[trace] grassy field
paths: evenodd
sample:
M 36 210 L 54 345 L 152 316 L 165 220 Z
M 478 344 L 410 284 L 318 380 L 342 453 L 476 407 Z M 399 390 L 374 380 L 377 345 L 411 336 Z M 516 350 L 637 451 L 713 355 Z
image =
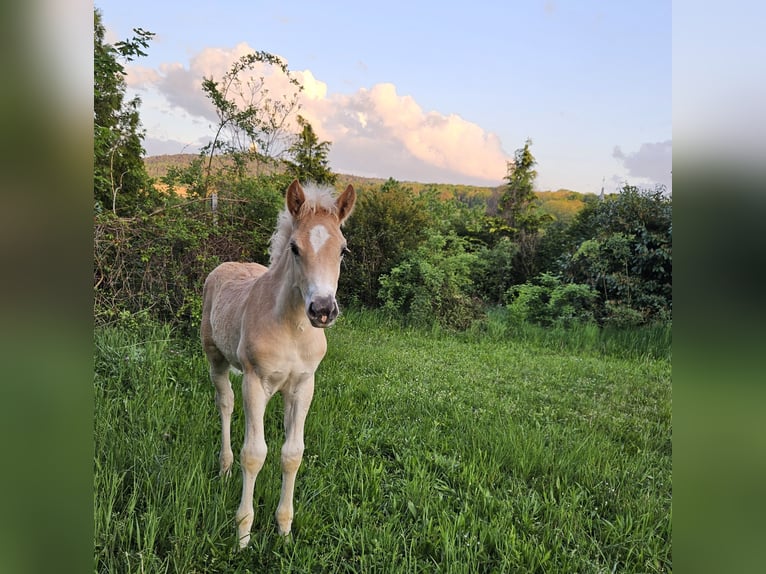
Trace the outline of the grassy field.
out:
M 297 480 L 293 536 L 286 540 L 277 535 L 274 515 L 280 491 L 281 397 L 273 398 L 265 420 L 269 455 L 256 484 L 254 529 L 250 548 L 235 553 L 235 513 L 242 484 L 237 461 L 231 479 L 218 478 L 219 423 L 203 355 L 196 340 L 175 334 L 168 327 L 98 327 L 95 338 L 95 571 L 126 572 L 663 572 L 671 572 L 671 369 L 669 360 L 580 351 L 576 353 L 540 344 L 510 340 L 495 333 L 453 335 L 401 329 L 369 315 L 348 313 L 328 333 L 330 349 L 317 374 L 316 394 L 306 425 L 306 452 Z M 238 400 L 232 432 L 235 455 L 241 445 L 243 420 Z

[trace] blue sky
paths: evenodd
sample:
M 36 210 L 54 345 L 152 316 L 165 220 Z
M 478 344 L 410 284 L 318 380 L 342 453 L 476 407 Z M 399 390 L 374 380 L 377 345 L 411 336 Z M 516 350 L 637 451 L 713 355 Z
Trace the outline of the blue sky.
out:
M 212 116 L 199 89 L 203 73 L 220 77 L 236 56 L 248 50 L 264 50 L 284 58 L 312 93 L 301 110 L 323 140 L 331 140 L 330 168 L 343 173 L 428 182 L 498 185 L 507 171 L 505 163 L 529 136 L 538 165 L 537 189 L 567 188 L 583 192 L 616 191 L 622 182 L 649 187 L 661 182 L 671 188 L 671 2 L 558 1 L 388 2 L 377 6 L 359 2 L 164 2 L 98 0 L 111 42 L 130 36 L 135 26 L 157 33 L 146 56 L 130 65 L 129 92 L 141 96 L 147 154 L 193 152 L 212 135 Z

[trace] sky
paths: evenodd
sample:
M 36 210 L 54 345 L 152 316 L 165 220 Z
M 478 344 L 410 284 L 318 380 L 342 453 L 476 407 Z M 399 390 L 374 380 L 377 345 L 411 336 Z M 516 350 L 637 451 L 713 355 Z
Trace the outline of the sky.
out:
M 649 188 L 662 183 L 672 190 L 671 1 L 620 2 L 595 0 L 476 0 L 469 2 L 391 1 L 377 4 L 358 2 L 263 2 L 259 1 L 177 2 L 98 0 L 110 43 L 131 37 L 136 26 L 155 33 L 146 57 L 128 63 L 128 96 L 139 95 L 147 155 L 195 152 L 214 135 L 217 116 L 200 88 L 203 77 L 221 78 L 238 56 L 258 49 L 281 57 L 303 85 L 300 110 L 322 141 L 330 141 L 330 168 L 336 172 L 409 181 L 495 186 L 504 183 L 508 162 L 529 137 L 537 164 L 537 190 L 569 189 L 586 193 L 615 192 L 625 183 Z M 277 93 L 286 84 L 275 77 L 271 93 Z

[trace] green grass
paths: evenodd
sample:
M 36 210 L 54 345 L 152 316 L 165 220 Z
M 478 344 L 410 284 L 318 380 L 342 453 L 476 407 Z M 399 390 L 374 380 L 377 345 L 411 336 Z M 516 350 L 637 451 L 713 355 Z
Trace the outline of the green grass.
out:
M 306 423 L 306 451 L 296 486 L 294 534 L 287 541 L 278 536 L 274 516 L 280 490 L 281 397 L 272 398 L 265 421 L 269 455 L 256 483 L 253 537 L 247 551 L 236 553 L 234 517 L 242 484 L 237 462 L 230 480 L 218 478 L 219 423 L 203 355 L 195 339 L 181 337 L 162 325 L 143 328 L 101 327 L 96 333 L 95 571 L 102 572 L 671 572 L 671 393 L 669 360 L 625 357 L 596 352 L 573 353 L 527 341 L 512 341 L 495 333 L 462 335 L 401 329 L 371 314 L 347 313 L 328 334 L 330 351 L 318 371 L 315 398 Z M 232 434 L 235 454 L 242 444 L 242 417 L 238 399 Z
M 666 323 L 629 328 L 603 327 L 591 323 L 587 324 L 575 323 L 567 327 L 543 327 L 528 323 L 514 324 L 509 321 L 507 309 L 500 307 L 490 309 L 486 320 L 476 321 L 464 336 L 474 340 L 483 340 L 490 338 L 512 339 L 516 341 L 543 347 L 564 353 L 593 354 L 631 359 L 663 359 L 668 361 L 672 360 L 672 323 Z

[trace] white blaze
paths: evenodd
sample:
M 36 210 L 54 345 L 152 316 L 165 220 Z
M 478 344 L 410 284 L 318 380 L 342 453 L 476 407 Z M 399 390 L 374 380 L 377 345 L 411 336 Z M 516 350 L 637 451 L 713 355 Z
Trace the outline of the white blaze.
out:
M 315 253 L 318 253 L 330 235 L 326 228 L 322 225 L 318 225 L 311 229 L 309 236 L 310 242 Z

